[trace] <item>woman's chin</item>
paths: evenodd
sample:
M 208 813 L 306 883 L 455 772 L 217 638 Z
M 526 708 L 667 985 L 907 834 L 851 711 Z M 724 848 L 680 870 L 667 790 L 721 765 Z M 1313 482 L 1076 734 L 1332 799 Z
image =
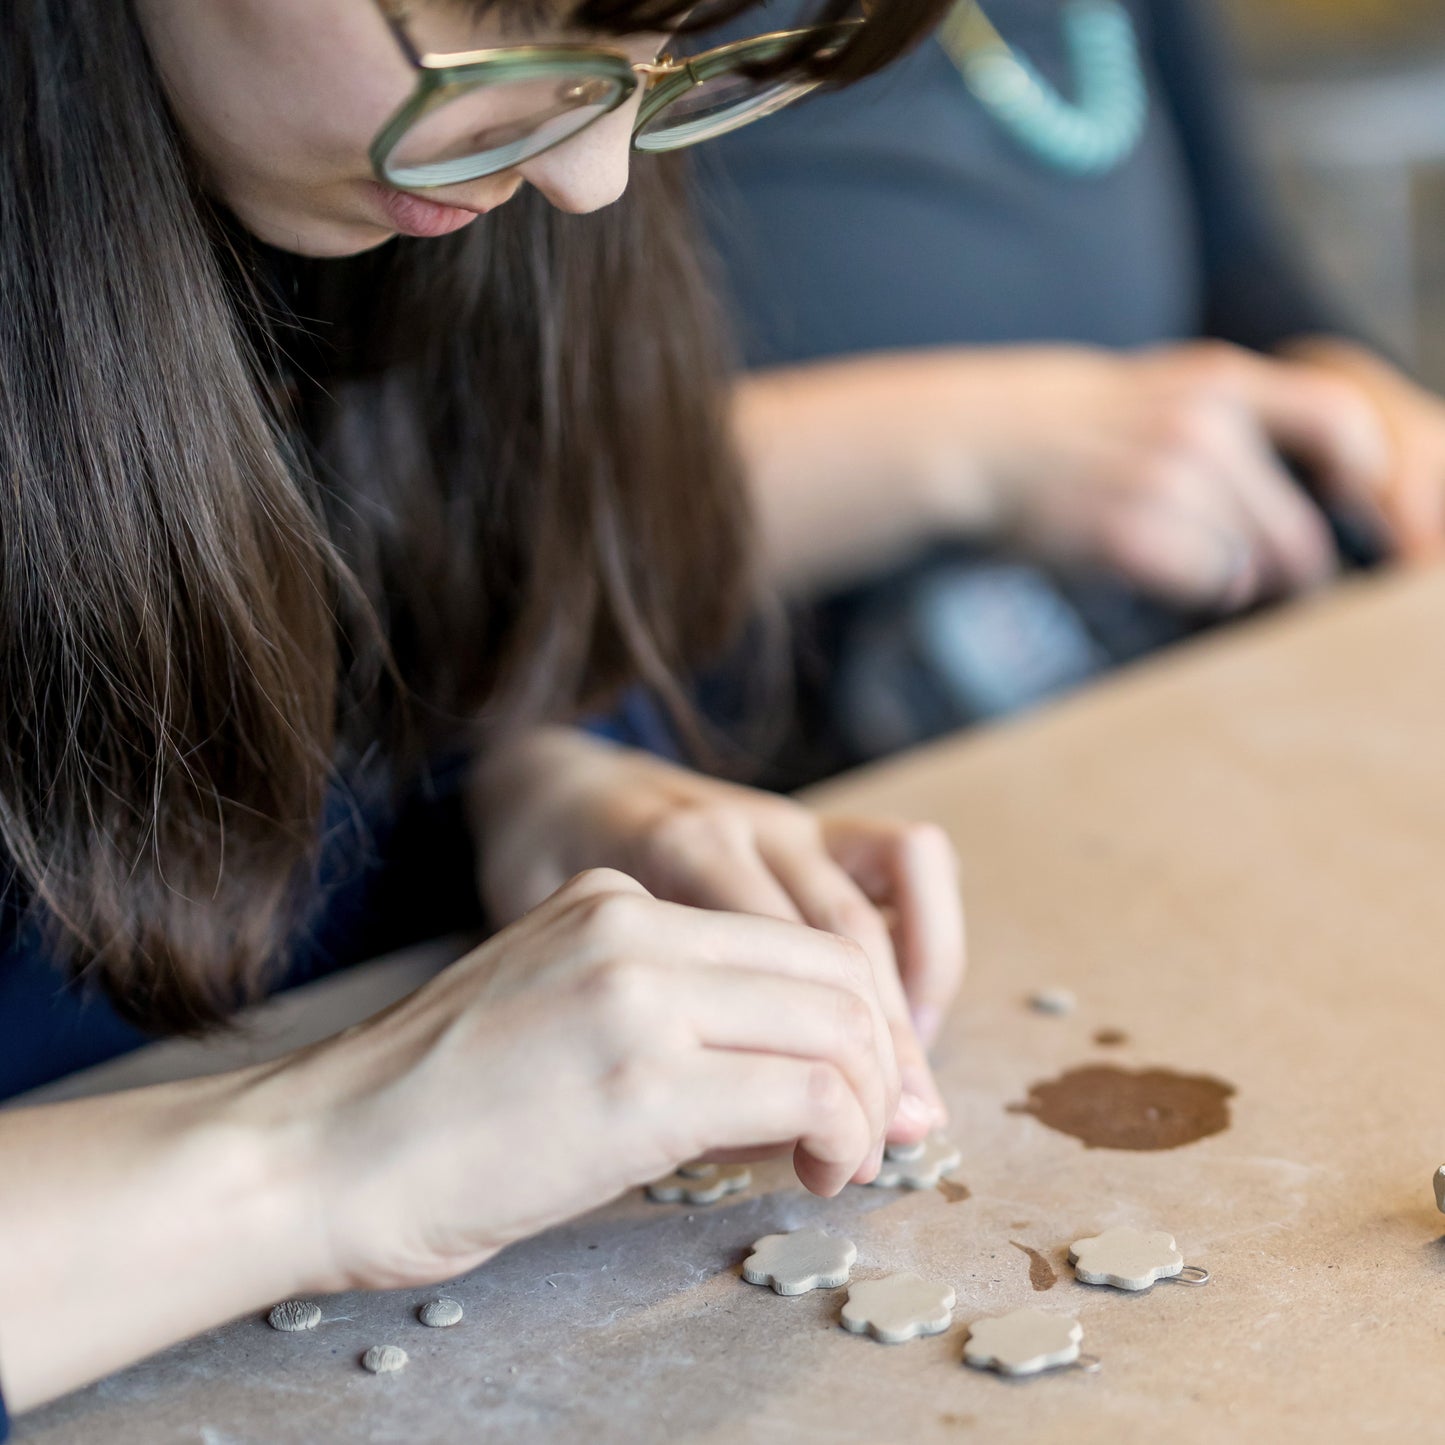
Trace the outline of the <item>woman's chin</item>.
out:
M 311 213 L 284 213 L 273 208 L 230 202 L 229 208 L 245 230 L 263 243 L 300 256 L 318 259 L 342 258 L 361 254 L 374 249 L 393 239 L 397 233 L 394 228 L 363 217 L 328 216 Z

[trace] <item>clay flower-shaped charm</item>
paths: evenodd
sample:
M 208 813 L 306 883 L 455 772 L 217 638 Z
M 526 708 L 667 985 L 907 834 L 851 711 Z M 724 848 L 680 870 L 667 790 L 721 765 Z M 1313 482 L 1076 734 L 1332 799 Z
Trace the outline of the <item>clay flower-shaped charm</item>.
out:
M 1146 1289 L 1156 1281 L 1178 1276 L 1185 1266 L 1173 1236 L 1163 1231 L 1147 1232 L 1127 1227 L 1117 1227 L 1095 1237 L 1078 1240 L 1070 1248 L 1070 1259 L 1075 1265 L 1077 1278 L 1083 1283 L 1109 1285 L 1123 1290 L 1136 1291 Z
M 1074 1363 L 1078 1360 L 1083 1336 L 1082 1326 L 1074 1319 L 1045 1313 L 1036 1309 L 1024 1308 L 1003 1316 L 980 1320 L 971 1327 L 964 1353 L 964 1363 L 977 1368 L 991 1368 L 1004 1375 L 1023 1376 Z
M 858 1252 L 853 1242 L 817 1229 L 801 1229 L 792 1232 L 769 1235 L 757 1240 L 743 1266 L 743 1278 L 754 1285 L 769 1285 L 780 1295 L 797 1296 L 816 1288 L 835 1288 L 847 1282 Z
M 646 1191 L 649 1198 L 658 1202 L 681 1202 L 694 1205 L 712 1204 L 724 1197 L 747 1188 L 751 1181 L 750 1169 L 741 1165 L 690 1164 L 673 1174 L 648 1185 Z
M 852 1284 L 841 1318 L 842 1326 L 853 1333 L 868 1333 L 883 1343 L 901 1343 L 917 1336 L 941 1333 L 949 1327 L 956 1294 L 951 1287 L 922 1279 L 914 1274 L 897 1274 L 878 1280 Z
M 1445 1214 L 1445 1163 L 1436 1169 L 1433 1181 L 1435 1197 L 1438 1209 Z
M 886 1152 L 878 1175 L 870 1182 L 873 1187 L 898 1187 L 918 1190 L 934 1188 L 944 1174 L 958 1166 L 961 1156 L 959 1150 L 942 1136 L 932 1135 L 920 1147 L 914 1146 L 894 1152 Z

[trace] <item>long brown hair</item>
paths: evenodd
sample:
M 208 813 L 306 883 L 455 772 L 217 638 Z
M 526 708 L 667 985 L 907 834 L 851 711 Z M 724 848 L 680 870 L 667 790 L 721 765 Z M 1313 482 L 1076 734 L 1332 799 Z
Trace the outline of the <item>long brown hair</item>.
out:
M 440 242 L 395 241 L 372 255 L 328 264 L 267 255 L 212 212 L 191 173 L 129 6 L 109 0 L 11 0 L 0 11 L 0 847 L 70 969 L 101 982 L 123 1015 L 148 1027 L 191 1031 L 218 1021 L 254 992 L 283 949 L 308 889 L 327 786 L 381 739 L 458 737 L 471 724 L 567 715 L 638 677 L 676 701 L 680 673 L 723 643 L 747 594 L 747 524 L 725 423 L 723 367 L 672 168 L 641 162 L 625 200 L 595 217 L 562 216 L 525 192 L 485 222 Z M 878 0 L 861 35 L 836 55 L 798 57 L 841 82 L 875 70 L 936 20 L 941 0 Z M 684 12 L 685 0 L 586 0 L 576 22 L 609 32 L 666 28 Z M 740 0 L 710 10 L 709 23 L 751 7 Z

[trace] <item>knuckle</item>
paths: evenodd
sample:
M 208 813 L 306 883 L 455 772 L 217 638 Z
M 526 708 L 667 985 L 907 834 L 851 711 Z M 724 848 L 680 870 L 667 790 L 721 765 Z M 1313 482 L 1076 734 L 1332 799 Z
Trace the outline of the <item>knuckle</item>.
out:
M 580 925 L 586 937 L 605 950 L 616 949 L 641 936 L 648 922 L 651 901 L 648 897 L 633 890 L 621 891 L 614 888 L 588 894 L 579 903 L 577 911 Z
M 667 854 L 705 852 L 731 852 L 745 844 L 751 832 L 745 811 L 735 805 L 709 803 L 672 810 L 654 824 L 649 833 L 649 843 L 656 852 Z
M 1159 446 L 1164 454 L 1207 455 L 1217 447 L 1221 439 L 1221 423 L 1219 409 L 1211 397 L 1198 391 L 1170 398 L 1161 410 L 1159 421 Z
M 817 1062 L 809 1069 L 806 1076 L 806 1100 L 809 1111 L 815 1118 L 831 1121 L 845 1115 L 851 1092 L 842 1072 L 833 1065 L 825 1062 Z
M 875 1036 L 875 1022 L 873 1013 L 865 1001 L 856 994 L 844 993 L 839 995 L 836 1024 L 841 1041 L 850 1053 L 859 1053 L 873 1048 Z
M 608 961 L 592 971 L 584 987 L 585 1005 L 604 1032 L 613 1037 L 631 1037 L 641 1032 L 653 1032 L 660 1012 L 660 979 L 652 968 L 632 958 Z
M 606 1090 L 613 1107 L 630 1119 L 644 1121 L 668 1117 L 672 1086 L 666 1071 L 658 1061 L 650 1057 L 637 1056 L 624 1059 L 608 1073 L 605 1083 Z

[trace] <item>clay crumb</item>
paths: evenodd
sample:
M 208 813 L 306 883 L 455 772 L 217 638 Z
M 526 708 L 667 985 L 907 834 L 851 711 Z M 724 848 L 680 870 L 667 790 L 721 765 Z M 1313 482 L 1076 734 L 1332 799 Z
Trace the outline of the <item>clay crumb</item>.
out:
M 361 1358 L 361 1364 L 368 1371 L 374 1374 L 381 1374 L 398 1372 L 405 1368 L 409 1358 L 405 1350 L 394 1345 L 372 1346 Z
M 322 1319 L 321 1308 L 313 1302 L 301 1300 L 289 1300 L 278 1304 L 268 1313 L 267 1322 L 273 1329 L 283 1332 L 301 1332 L 315 1329 Z
M 1077 1006 L 1077 996 L 1070 990 L 1063 988 L 1047 988 L 1035 992 L 1029 999 L 1029 1005 L 1035 1011 L 1046 1015 L 1061 1016 L 1071 1014 Z
M 418 1318 L 423 1325 L 434 1328 L 447 1328 L 455 1325 L 462 1320 L 464 1312 L 460 1302 L 447 1297 L 439 1297 L 424 1304 L 419 1311 Z

